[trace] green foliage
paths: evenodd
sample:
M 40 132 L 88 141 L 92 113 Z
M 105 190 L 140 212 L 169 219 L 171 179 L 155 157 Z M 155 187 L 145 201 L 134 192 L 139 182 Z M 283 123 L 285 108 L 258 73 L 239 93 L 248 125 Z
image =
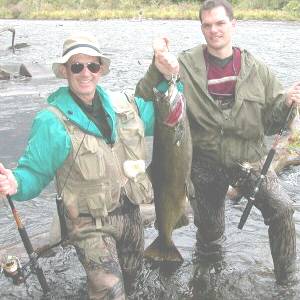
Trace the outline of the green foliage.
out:
M 290 13 L 294 16 L 298 16 L 299 19 L 300 11 L 300 1 L 298 0 L 263 0 L 265 1 L 259 0 L 232 0 L 233 6 L 234 4 L 236 8 L 247 9 L 257 9 L 270 11 L 273 10 L 279 10 L 283 12 Z
M 104 0 L 0 0 L 0 18 L 19 18 L 30 19 L 34 18 L 47 19 L 98 19 L 121 18 L 137 18 L 142 11 L 143 18 L 166 19 L 187 19 L 198 20 L 198 16 L 199 4 L 204 0 Z M 228 0 L 235 6 L 235 16 L 239 19 L 296 20 L 300 20 L 300 0 Z
M 59 0 L 49 0 L 47 1 L 43 0 L 39 0 L 40 4 L 39 7 L 44 7 L 42 6 L 57 8 L 55 9 L 69 8 L 73 9 L 74 8 L 79 8 L 81 0 L 63 0 L 65 1 Z M 37 2 L 36 0 L 35 2 Z
M 2 6 L 6 6 L 15 5 L 22 1 L 23 0 L 0 0 L 0 5 Z
M 294 13 L 296 13 L 300 14 L 300 4 L 299 0 L 291 0 L 293 1 L 289 1 L 287 5 L 284 8 L 284 10 Z
M 102 2 L 104 1 L 92 0 L 80 0 L 82 1 L 77 1 L 79 2 L 78 4 L 78 8 L 83 9 L 91 8 L 96 9 L 100 7 L 102 7 Z M 117 5 L 120 1 L 118 0 L 113 1 L 111 2 L 117 2 Z
M 270 9 L 272 10 L 281 9 L 286 5 L 288 4 L 289 0 L 244 0 L 233 0 L 230 2 L 236 6 L 243 8 L 258 9 Z

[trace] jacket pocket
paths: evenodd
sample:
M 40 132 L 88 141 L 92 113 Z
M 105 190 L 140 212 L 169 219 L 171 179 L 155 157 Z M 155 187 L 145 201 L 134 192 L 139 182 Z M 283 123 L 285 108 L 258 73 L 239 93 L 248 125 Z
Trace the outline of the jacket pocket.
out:
M 82 177 L 86 180 L 95 180 L 100 178 L 104 176 L 106 171 L 105 168 L 105 164 L 103 151 L 99 145 L 95 142 L 88 139 L 84 140 L 81 148 L 78 154 L 77 160 L 77 165 Z
M 131 158 L 135 158 L 133 159 L 139 158 L 139 153 L 144 147 L 143 141 L 144 137 L 144 134 L 142 122 L 138 120 L 137 119 L 134 115 L 129 115 L 131 116 L 125 118 L 121 116 L 121 118 L 120 122 L 122 123 L 120 127 L 119 128 L 119 136 L 122 143 L 125 147 L 125 148 L 129 153 Z
M 133 202 L 137 204 L 144 203 L 151 203 L 153 200 L 153 190 L 152 185 L 146 173 L 140 173 L 134 180 L 130 179 L 125 187 L 128 196 Z
M 262 118 L 262 113 L 264 100 L 257 97 L 249 98 L 244 99 L 240 110 L 236 118 L 236 134 L 246 139 L 257 139 L 263 134 L 264 130 Z
M 96 219 L 101 217 L 106 216 L 111 209 L 112 208 L 116 206 L 116 202 L 114 202 L 111 196 L 111 192 L 109 186 L 107 185 L 101 185 L 97 194 L 93 195 L 88 195 L 86 196 L 86 200 L 88 208 L 89 213 Z

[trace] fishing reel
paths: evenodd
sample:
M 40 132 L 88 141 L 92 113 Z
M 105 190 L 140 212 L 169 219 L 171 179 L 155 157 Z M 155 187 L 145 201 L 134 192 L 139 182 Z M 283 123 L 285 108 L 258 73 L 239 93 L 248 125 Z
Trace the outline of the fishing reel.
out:
M 26 281 L 24 276 L 22 267 L 19 259 L 15 256 L 7 256 L 7 257 L 4 262 L 1 263 L 1 273 L 3 272 L 6 277 L 11 278 L 12 278 L 13 282 L 13 284 L 18 285 Z
M 241 173 L 241 177 L 248 178 L 250 176 L 251 172 L 251 171 L 253 168 L 253 166 L 248 162 L 244 162 L 241 164 L 239 164 L 240 169 Z
M 244 184 L 249 178 L 252 173 L 253 169 L 253 166 L 248 162 L 244 162 L 240 164 L 238 164 L 238 166 L 235 183 L 234 184 L 233 186 L 236 187 L 238 187 Z

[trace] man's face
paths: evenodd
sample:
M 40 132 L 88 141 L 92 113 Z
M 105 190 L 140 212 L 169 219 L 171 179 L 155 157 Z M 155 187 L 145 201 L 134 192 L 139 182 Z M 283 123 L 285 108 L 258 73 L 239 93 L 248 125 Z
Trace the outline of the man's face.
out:
M 83 54 L 77 54 L 73 55 L 63 67 L 62 71 L 65 77 L 68 81 L 70 89 L 82 100 L 87 104 L 91 104 L 95 94 L 96 86 L 101 76 L 101 67 L 97 72 L 93 72 L 89 69 L 88 64 L 94 67 L 93 71 L 98 70 L 95 64 L 99 64 L 99 58 L 97 57 L 87 55 Z M 79 70 L 83 67 L 79 65 L 81 64 L 85 65 L 82 70 Z M 75 66 L 71 66 L 75 64 Z
M 232 45 L 231 43 L 232 39 L 232 33 L 234 28 L 236 24 L 236 19 L 230 20 L 225 11 L 224 7 L 220 6 L 214 8 L 210 10 L 204 10 L 201 17 L 202 19 L 202 23 L 201 28 L 204 36 L 206 40 L 209 52 L 214 55 L 219 53 L 224 49 L 231 49 Z

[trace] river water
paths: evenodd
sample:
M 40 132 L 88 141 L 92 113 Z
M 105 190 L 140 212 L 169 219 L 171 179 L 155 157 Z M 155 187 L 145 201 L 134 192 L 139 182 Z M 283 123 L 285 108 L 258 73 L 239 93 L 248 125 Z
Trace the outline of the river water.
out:
M 7 32 L 0 35 L 0 65 L 11 63 L 37 64 L 49 66 L 50 61 L 61 54 L 63 40 L 71 31 L 86 30 L 92 32 L 99 38 L 103 50 L 112 60 L 111 73 L 103 79 L 102 86 L 114 90 L 133 89 L 139 78 L 145 73 L 152 56 L 151 42 L 154 36 L 167 35 L 171 40 L 170 50 L 175 53 L 204 41 L 200 31 L 199 21 L 110 20 L 106 21 L 44 21 L 0 20 L 0 26 L 13 26 L 16 31 L 16 43 L 29 43 L 28 47 L 17 50 L 15 54 L 7 49 L 11 42 L 11 34 Z M 210 299 L 300 299 L 300 282 L 286 287 L 278 286 L 274 281 L 273 266 L 268 244 L 267 230 L 259 213 L 254 207 L 243 231 L 236 229 L 246 201 L 236 205 L 228 200 L 226 204 L 226 268 L 219 274 L 215 274 Z M 65 82 L 57 79 L 46 72 L 25 80 L 21 79 L 0 82 L 0 160 L 8 167 L 14 167 L 25 146 L 34 114 L 45 105 L 45 97 Z M 300 23 L 289 22 L 239 21 L 235 38 L 235 45 L 246 48 L 258 57 L 268 63 L 286 88 L 300 78 Z M 174 232 L 174 240 L 184 258 L 184 263 L 171 275 L 162 274 L 158 268 L 146 261 L 144 276 L 140 283 L 136 299 L 194 299 L 190 286 L 195 236 L 195 228 L 190 215 L 191 224 Z M 86 299 L 86 278 L 71 246 L 64 249 L 60 249 L 47 258 L 41 259 L 47 279 L 52 290 L 52 299 Z M 53 185 L 51 185 L 38 197 L 32 201 L 16 204 L 30 237 L 39 236 L 48 231 L 55 206 Z M 10 254 L 19 254 L 26 259 L 9 207 L 0 204 L 0 250 L 11 248 Z M 38 282 L 34 276 L 29 277 L 26 285 L 13 286 L 10 279 L 0 275 L 0 299 L 39 299 L 42 295 Z M 300 198 L 299 194 L 300 168 L 292 167 L 282 173 L 280 179 L 294 201 L 298 251 L 297 262 L 299 270 L 300 238 Z M 152 225 L 145 228 L 146 244 L 149 244 L 156 235 L 156 231 Z

